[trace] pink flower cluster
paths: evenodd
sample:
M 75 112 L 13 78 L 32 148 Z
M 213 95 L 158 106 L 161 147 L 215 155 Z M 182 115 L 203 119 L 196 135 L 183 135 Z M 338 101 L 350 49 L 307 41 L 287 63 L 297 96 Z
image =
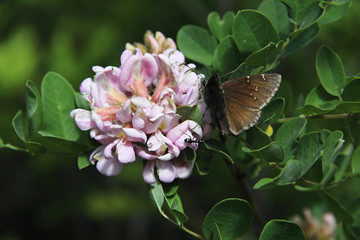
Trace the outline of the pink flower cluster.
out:
M 82 130 L 90 130 L 90 136 L 102 144 L 90 155 L 90 162 L 96 165 L 99 172 L 108 176 L 113 176 L 120 173 L 124 164 L 134 162 L 137 156 L 147 160 L 143 171 L 143 177 L 146 183 L 150 184 L 156 182 L 156 175 L 163 182 L 171 182 L 176 178 L 187 178 L 191 173 L 194 163 L 185 161 L 183 150 L 188 147 L 196 150 L 198 144 L 184 139 L 200 139 L 203 135 L 202 128 L 195 122 L 191 120 L 180 121 L 180 117 L 176 109 L 181 106 L 188 106 L 199 105 L 199 92 L 202 75 L 198 75 L 191 69 L 196 67 L 192 64 L 186 65 L 184 55 L 179 51 L 173 48 L 169 48 L 160 53 L 144 53 L 135 47 L 135 51 L 125 50 L 121 56 L 121 67 L 103 67 L 96 66 L 92 68 L 95 73 L 94 79 L 88 78 L 81 83 L 80 92 L 89 103 L 92 110 L 76 109 L 71 112 L 71 116 L 75 119 L 77 126 Z

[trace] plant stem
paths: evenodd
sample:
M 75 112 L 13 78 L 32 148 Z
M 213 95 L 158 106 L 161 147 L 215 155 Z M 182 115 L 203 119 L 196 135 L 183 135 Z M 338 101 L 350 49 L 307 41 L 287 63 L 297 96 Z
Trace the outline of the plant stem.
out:
M 183 225 L 182 224 L 180 225 L 171 218 L 168 216 L 162 211 L 160 211 L 161 215 L 166 219 L 181 229 L 193 236 L 199 239 L 206 239 L 203 236 L 187 228 Z
M 275 123 L 278 124 L 287 122 L 291 120 L 299 117 L 307 119 L 338 119 L 355 118 L 360 118 L 360 115 L 358 114 L 325 114 L 323 115 L 309 116 L 301 115 L 297 117 L 282 118 L 277 120 Z

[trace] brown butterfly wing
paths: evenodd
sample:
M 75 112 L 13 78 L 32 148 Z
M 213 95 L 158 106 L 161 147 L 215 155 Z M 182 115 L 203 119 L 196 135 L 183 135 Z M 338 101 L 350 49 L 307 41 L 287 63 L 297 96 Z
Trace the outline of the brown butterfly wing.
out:
M 229 126 L 229 130 L 236 135 L 253 126 L 258 120 L 260 116 L 261 110 L 270 100 L 276 92 L 281 82 L 281 75 L 273 73 L 269 74 L 261 74 L 242 77 L 224 82 L 221 86 L 224 92 L 225 100 L 225 109 Z

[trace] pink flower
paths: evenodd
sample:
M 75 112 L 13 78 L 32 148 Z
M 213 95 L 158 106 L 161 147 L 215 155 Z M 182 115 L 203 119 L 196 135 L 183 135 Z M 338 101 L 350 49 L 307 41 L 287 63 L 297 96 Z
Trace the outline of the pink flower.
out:
M 179 121 L 181 116 L 177 113 L 177 108 L 183 106 L 204 105 L 201 101 L 199 92 L 202 75 L 198 75 L 193 71 L 195 64 L 186 65 L 184 56 L 181 52 L 176 50 L 176 45 L 171 39 L 167 39 L 160 33 L 153 34 L 147 33 L 147 45 L 141 49 L 125 50 L 121 55 L 121 66 L 104 68 L 97 66 L 92 68 L 95 73 L 93 80 L 89 78 L 85 79 L 80 86 L 80 92 L 89 103 L 91 110 L 77 109 L 70 112 L 80 130 L 90 130 L 90 136 L 101 144 L 90 156 L 91 163 L 96 165 L 99 172 L 107 176 L 113 176 L 119 174 L 125 164 L 135 161 L 137 156 L 143 158 L 146 162 L 143 173 L 145 182 L 150 183 L 156 182 L 156 175 L 163 182 L 171 182 L 176 178 L 187 178 L 191 173 L 194 163 L 185 161 L 182 152 L 185 148 L 197 149 L 197 143 L 186 141 L 186 139 L 202 139 L 203 131 L 199 124 L 190 120 Z M 150 53 L 143 50 L 150 49 Z

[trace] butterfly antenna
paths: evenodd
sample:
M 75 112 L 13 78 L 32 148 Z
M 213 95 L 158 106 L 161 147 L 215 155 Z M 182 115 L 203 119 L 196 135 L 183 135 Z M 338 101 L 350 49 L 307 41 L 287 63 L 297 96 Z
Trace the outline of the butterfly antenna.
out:
M 220 76 L 220 78 L 224 77 L 239 71 L 239 68 L 238 68 L 234 69 L 234 70 L 224 74 Z

